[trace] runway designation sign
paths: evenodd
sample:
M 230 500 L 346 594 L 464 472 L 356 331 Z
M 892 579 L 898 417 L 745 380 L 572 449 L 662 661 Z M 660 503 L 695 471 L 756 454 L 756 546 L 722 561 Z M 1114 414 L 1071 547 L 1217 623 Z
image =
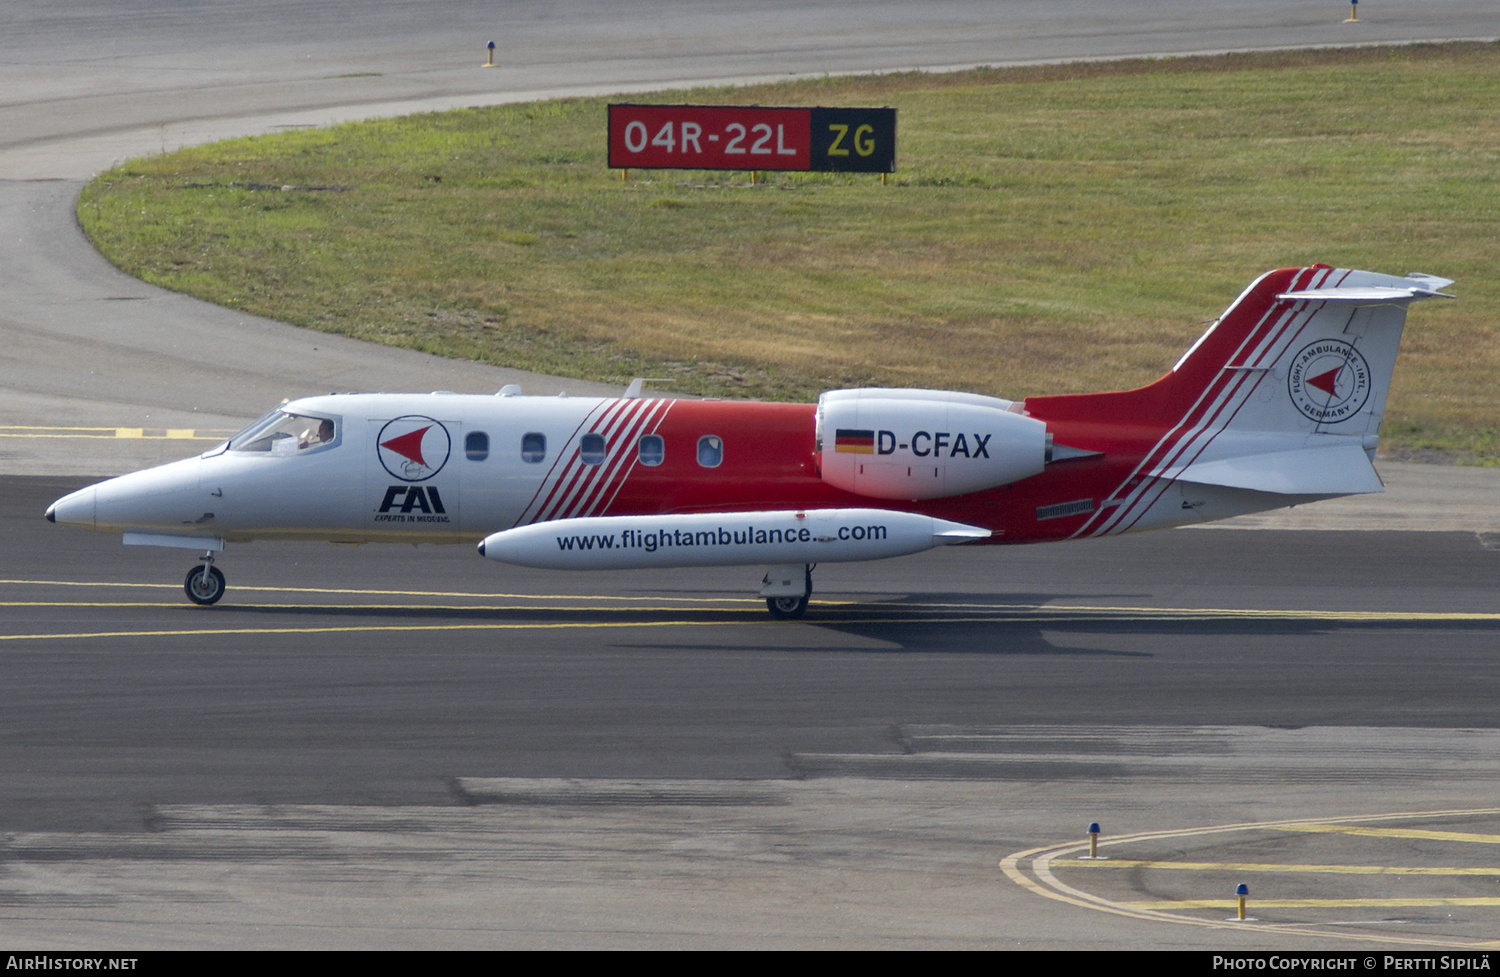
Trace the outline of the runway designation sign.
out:
M 796 108 L 614 104 L 609 106 L 608 164 L 611 169 L 653 168 L 849 172 L 895 172 L 896 109 L 892 108 Z

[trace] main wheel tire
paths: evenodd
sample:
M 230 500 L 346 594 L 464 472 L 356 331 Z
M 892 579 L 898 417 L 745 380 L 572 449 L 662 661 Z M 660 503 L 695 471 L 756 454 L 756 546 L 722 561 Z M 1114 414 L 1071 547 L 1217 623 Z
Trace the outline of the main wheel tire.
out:
M 218 568 L 211 566 L 195 567 L 187 574 L 184 586 L 187 597 L 193 602 L 200 605 L 211 605 L 217 602 L 223 595 L 226 585 L 224 576 Z
M 809 600 L 807 595 L 799 597 L 771 597 L 766 599 L 768 610 L 773 617 L 784 620 L 800 618 L 806 611 Z

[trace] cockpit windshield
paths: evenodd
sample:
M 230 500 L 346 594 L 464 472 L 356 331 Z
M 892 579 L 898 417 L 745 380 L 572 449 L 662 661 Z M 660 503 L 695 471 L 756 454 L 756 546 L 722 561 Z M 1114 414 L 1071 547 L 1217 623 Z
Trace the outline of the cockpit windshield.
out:
M 338 437 L 338 418 L 293 413 L 278 409 L 265 416 L 236 435 L 227 443 L 230 451 L 267 452 L 274 455 L 290 455 L 335 443 Z

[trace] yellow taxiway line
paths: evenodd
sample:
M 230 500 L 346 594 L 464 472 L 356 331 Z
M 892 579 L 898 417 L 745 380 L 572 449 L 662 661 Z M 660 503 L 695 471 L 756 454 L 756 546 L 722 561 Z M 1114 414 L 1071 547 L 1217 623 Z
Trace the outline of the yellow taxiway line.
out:
M 517 613 L 551 611 L 587 613 L 650 612 L 679 614 L 690 611 L 718 616 L 696 620 L 543 622 L 475 622 L 444 624 L 354 624 L 333 626 L 168 628 L 54 633 L 0 634 L 0 641 L 289 633 L 309 634 L 390 631 L 491 630 L 737 625 L 767 623 L 749 618 L 761 605 L 760 598 L 653 595 L 530 594 L 458 591 L 262 586 L 239 585 L 235 591 L 253 594 L 405 598 L 524 603 L 275 603 L 232 604 L 210 612 L 180 601 L 144 601 L 34 600 L 0 601 L 0 607 L 144 608 L 216 613 L 232 609 L 277 612 L 380 612 Z M 1075 604 L 1008 605 L 971 602 L 906 602 L 843 600 L 819 600 L 819 611 L 803 623 L 814 625 L 931 624 L 984 624 L 1077 625 L 1082 623 L 1250 620 L 1332 624 L 1389 623 L 1416 625 L 1439 623 L 1500 623 L 1500 613 L 1163 607 Z M 176 584 L 20 579 L 0 579 L 0 586 L 178 591 Z
M 1489 907 L 1500 906 L 1500 897 L 1428 897 L 1382 898 L 1306 899 L 1272 899 L 1256 897 L 1253 902 L 1254 908 L 1394 908 L 1417 907 Z M 1217 899 L 1162 901 L 1123 902 L 1119 905 L 1146 910 L 1203 909 L 1222 909 L 1232 911 L 1238 907 L 1236 899 Z
M 684 620 L 468 623 L 456 624 L 424 624 L 162 629 L 126 631 L 0 634 L 0 641 L 141 637 L 199 636 L 244 634 L 306 634 L 396 631 L 415 632 L 504 630 L 540 630 L 687 627 L 784 627 L 797 623 L 819 626 L 926 624 L 983 624 L 1036 622 L 1037 618 L 963 617 L 913 617 L 839 616 L 817 616 L 797 622 L 771 620 L 758 611 L 731 609 L 712 619 Z M 554 607 L 528 606 L 515 608 L 483 607 L 481 611 L 587 611 L 619 613 L 620 607 Z M 234 605 L 251 609 L 287 612 L 308 609 L 321 609 L 316 605 Z M 448 605 L 425 606 L 395 605 L 396 610 L 415 611 L 458 610 Z M 212 615 L 215 611 L 175 603 L 156 606 Z M 350 604 L 326 608 L 341 611 L 359 611 L 367 605 Z M 639 611 L 683 612 L 683 608 L 635 608 Z M 86 602 L 59 606 L 88 607 Z M 1057 618 L 1058 623 L 1074 619 Z
M 1294 864 L 1272 863 L 1161 861 L 1106 858 L 1098 859 L 1055 859 L 1050 862 L 1053 867 L 1070 868 L 1117 868 L 1194 871 L 1218 871 L 1252 873 L 1285 873 L 1426 876 L 1500 876 L 1500 867 L 1387 866 L 1347 864 Z M 1294 827 L 1282 827 L 1274 830 L 1302 830 Z
M 673 621 L 505 623 L 426 625 L 374 625 L 174 629 L 24 634 L 0 634 L 0 641 L 113 638 L 212 636 L 219 635 L 325 634 L 338 633 L 542 630 L 674 627 L 698 627 L 721 626 L 727 622 L 721 620 L 705 621 L 678 620 Z M 753 626 L 772 625 L 779 622 L 756 620 L 742 623 Z
M 1500 835 L 1411 829 L 1366 828 L 1327 824 L 1279 826 L 1276 830 L 1296 832 L 1321 833 L 1334 833 L 1368 837 L 1399 838 L 1490 844 L 1500 844 Z
M 233 590 L 263 593 L 313 594 L 334 594 L 372 596 L 399 596 L 445 598 L 472 598 L 526 600 L 593 600 L 631 602 L 654 601 L 715 603 L 747 603 L 759 605 L 763 602 L 758 598 L 718 597 L 679 597 L 667 595 L 634 596 L 596 595 L 536 594 L 460 591 L 433 591 L 386 589 L 329 588 L 236 585 Z M 181 584 L 161 583 L 134 583 L 83 581 L 0 579 L 0 585 L 14 585 L 92 588 L 127 588 L 181 590 Z
M 100 426 L 38 426 L 0 425 L 0 438 L 50 438 L 160 440 L 222 441 L 233 435 L 235 431 L 208 429 L 139 428 Z
M 1242 619 L 1353 622 L 1500 622 L 1500 612 L 1452 612 L 1353 610 L 1261 609 L 1207 607 L 1160 607 L 1078 604 L 996 604 L 972 602 L 903 602 L 818 599 L 818 607 L 864 607 L 887 613 L 915 613 L 939 610 L 983 612 L 983 616 L 953 617 L 952 621 L 1003 620 L 1076 620 L 1079 616 L 1122 617 L 1131 620 L 1193 620 Z M 599 595 L 502 593 L 490 592 L 235 585 L 236 592 L 551 601 L 645 602 L 761 605 L 760 598 L 653 595 Z M 10 579 L 0 579 L 0 585 L 90 588 L 120 588 L 180 590 L 180 584 Z M 92 606 L 87 602 L 77 602 L 78 606 Z M 414 605 L 412 609 L 436 609 Z
M 1455 947 L 1473 949 L 1496 947 L 1496 942 L 1399 935 L 1329 928 L 1328 922 L 1306 924 L 1207 919 L 1180 914 L 1187 909 L 1236 910 L 1234 899 L 1131 901 L 1111 900 L 1066 884 L 1053 873 L 1053 868 L 1109 867 L 1196 868 L 1201 871 L 1327 871 L 1331 874 L 1349 874 L 1500 875 L 1500 869 L 1484 867 L 1472 871 L 1429 867 L 1419 871 L 1393 866 L 1356 866 L 1266 865 L 1262 863 L 1186 863 L 1115 859 L 1083 860 L 1072 856 L 1088 849 L 1087 841 L 1024 850 L 1005 857 L 998 866 L 1010 881 L 1040 896 L 1082 908 L 1140 919 L 1219 929 L 1253 928 L 1260 933 L 1421 946 Z M 1458 835 L 1445 840 L 1469 840 L 1491 836 L 1453 832 L 1426 832 L 1421 829 L 1364 827 L 1372 822 L 1500 815 L 1500 808 L 1452 810 L 1240 823 L 1134 834 L 1099 842 L 1099 847 L 1251 831 L 1328 831 L 1358 835 L 1382 831 L 1380 836 L 1429 838 L 1433 835 Z M 1500 905 L 1500 897 L 1410 897 L 1390 898 L 1300 899 L 1254 899 L 1253 907 L 1296 908 L 1490 907 Z

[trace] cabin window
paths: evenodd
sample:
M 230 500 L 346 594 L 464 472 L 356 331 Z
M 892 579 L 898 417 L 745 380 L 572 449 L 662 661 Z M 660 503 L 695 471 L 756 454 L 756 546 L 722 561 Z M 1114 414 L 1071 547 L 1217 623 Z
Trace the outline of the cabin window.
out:
M 723 461 L 723 442 L 720 437 L 709 435 L 700 438 L 697 445 L 697 459 L 700 466 L 708 468 L 717 468 Z
M 580 441 L 580 456 L 583 463 L 590 465 L 599 465 L 604 461 L 606 454 L 606 445 L 605 438 L 597 433 L 584 434 Z
M 529 463 L 540 463 L 546 458 L 546 439 L 544 434 L 534 432 L 523 434 L 521 449 L 521 456 L 523 461 Z
M 488 457 L 489 449 L 489 438 L 486 432 L 473 431 L 466 434 L 465 439 L 465 454 L 467 459 L 473 461 L 483 461 Z
M 664 441 L 662 436 L 651 434 L 641 436 L 638 442 L 638 459 L 641 465 L 652 467 L 662 465 L 664 458 Z
M 338 419 L 311 415 L 290 413 L 276 410 L 237 435 L 229 443 L 230 450 L 249 452 L 264 452 L 274 455 L 292 455 L 308 450 L 334 444 L 338 439 Z

